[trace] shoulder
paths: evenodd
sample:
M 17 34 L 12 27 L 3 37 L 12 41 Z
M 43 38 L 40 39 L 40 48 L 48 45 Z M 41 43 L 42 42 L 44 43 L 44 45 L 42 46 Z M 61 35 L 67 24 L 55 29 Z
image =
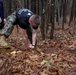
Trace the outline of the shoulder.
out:
M 24 14 L 28 16 L 34 15 L 33 14 L 33 12 L 28 9 L 27 9 L 21 8 L 23 9 L 19 9 L 15 12 L 17 12 L 17 14 L 21 15 L 19 14 Z

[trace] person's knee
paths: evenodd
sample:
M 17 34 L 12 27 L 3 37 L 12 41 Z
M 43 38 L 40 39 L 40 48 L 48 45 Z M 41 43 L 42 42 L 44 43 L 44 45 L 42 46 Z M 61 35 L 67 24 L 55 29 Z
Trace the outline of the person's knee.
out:
M 15 15 L 12 15 L 8 16 L 7 20 L 12 23 L 14 23 L 16 20 L 16 16 Z
M 12 25 L 15 21 L 15 18 L 11 17 L 10 17 L 8 21 L 12 23 Z

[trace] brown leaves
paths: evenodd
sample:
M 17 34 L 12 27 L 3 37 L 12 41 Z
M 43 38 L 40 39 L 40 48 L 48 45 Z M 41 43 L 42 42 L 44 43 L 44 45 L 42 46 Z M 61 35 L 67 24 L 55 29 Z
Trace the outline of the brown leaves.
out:
M 39 38 L 38 43 L 38 44 L 36 49 L 28 49 L 26 43 L 22 41 L 22 37 L 20 36 L 15 37 L 15 35 L 13 35 L 14 37 L 9 38 L 9 40 L 10 38 L 9 43 L 12 45 L 10 50 L 4 49 L 0 49 L 0 54 L 1 52 L 0 59 L 0 75 L 70 75 L 74 74 L 75 75 L 76 73 L 76 67 L 75 69 L 76 63 L 76 56 L 75 51 L 76 47 L 76 39 L 69 34 L 68 35 L 68 31 L 63 31 L 62 33 L 62 30 L 57 30 L 59 31 L 55 32 L 55 36 L 54 40 L 51 40 L 47 39 L 44 41 L 41 40 L 39 36 L 38 40 Z M 74 52 L 72 52 L 73 50 Z

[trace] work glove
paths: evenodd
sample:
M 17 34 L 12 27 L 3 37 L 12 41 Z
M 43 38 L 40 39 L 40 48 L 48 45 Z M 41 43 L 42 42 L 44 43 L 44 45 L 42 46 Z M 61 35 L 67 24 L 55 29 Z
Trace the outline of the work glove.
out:
M 1 24 L 2 20 L 0 17 L 0 22 Z
M 6 19 L 4 19 L 4 25 L 6 23 Z

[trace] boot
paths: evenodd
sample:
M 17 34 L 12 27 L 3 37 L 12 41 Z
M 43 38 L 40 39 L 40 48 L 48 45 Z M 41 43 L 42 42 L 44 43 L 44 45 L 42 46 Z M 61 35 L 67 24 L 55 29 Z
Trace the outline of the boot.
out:
M 5 48 L 10 48 L 10 46 L 5 40 L 5 36 L 4 35 L 0 35 L 0 47 Z

